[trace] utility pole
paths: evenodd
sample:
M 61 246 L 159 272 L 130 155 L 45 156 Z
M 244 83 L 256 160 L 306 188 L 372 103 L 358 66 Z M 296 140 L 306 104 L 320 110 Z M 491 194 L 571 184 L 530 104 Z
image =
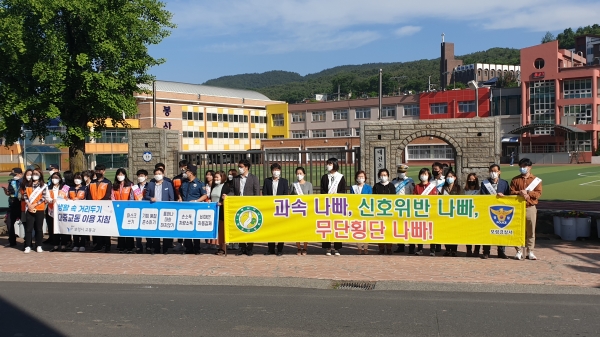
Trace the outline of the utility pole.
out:
M 338 85 L 338 101 L 340 101 L 340 91 L 341 87 L 339 83 Z
M 382 108 L 382 69 L 379 69 L 379 115 L 379 120 L 381 120 Z
M 401 88 L 400 84 L 401 80 L 408 78 L 405 76 L 398 76 L 396 77 L 391 77 L 391 79 L 396 80 L 398 81 L 399 89 L 398 95 L 402 94 L 401 93 Z
M 153 103 L 152 101 L 153 107 L 153 128 L 156 128 L 157 126 L 156 107 L 156 81 L 153 81 L 153 88 L 152 86 L 153 94 Z

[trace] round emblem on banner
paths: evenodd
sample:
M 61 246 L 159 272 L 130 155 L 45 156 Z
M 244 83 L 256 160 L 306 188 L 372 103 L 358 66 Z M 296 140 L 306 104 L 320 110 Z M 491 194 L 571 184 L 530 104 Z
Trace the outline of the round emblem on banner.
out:
M 241 208 L 236 212 L 235 217 L 235 224 L 238 229 L 243 232 L 247 233 L 251 233 L 255 232 L 260 229 L 263 223 L 263 217 L 261 212 L 256 208 L 252 206 L 246 206 Z
M 143 153 L 142 157 L 145 162 L 148 162 L 152 160 L 152 156 L 151 152 L 147 152 L 149 151 Z

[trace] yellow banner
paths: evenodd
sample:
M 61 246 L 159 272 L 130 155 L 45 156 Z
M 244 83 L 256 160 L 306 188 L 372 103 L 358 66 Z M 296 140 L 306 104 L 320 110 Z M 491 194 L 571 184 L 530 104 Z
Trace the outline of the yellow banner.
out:
M 468 244 L 511 246 L 525 246 L 525 200 L 514 196 L 499 197 L 493 196 L 407 196 L 385 195 L 339 195 L 326 195 L 241 197 L 228 197 L 224 203 L 226 239 L 227 243 L 258 242 L 339 242 Z

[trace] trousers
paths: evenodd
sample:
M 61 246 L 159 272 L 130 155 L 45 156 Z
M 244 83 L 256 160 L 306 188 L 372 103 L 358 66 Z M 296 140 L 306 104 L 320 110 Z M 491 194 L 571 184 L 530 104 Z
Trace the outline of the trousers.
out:
M 529 251 L 533 251 L 535 247 L 535 232 L 537 217 L 537 211 L 536 206 L 531 206 L 526 208 L 526 247 Z M 521 251 L 521 247 L 515 247 L 517 251 Z
M 28 211 L 26 217 L 27 220 L 25 224 L 25 247 L 35 248 L 32 245 L 32 239 L 34 229 L 35 231 L 35 243 L 36 247 L 42 247 L 43 233 L 44 211 L 37 211 L 36 213 L 32 213 Z

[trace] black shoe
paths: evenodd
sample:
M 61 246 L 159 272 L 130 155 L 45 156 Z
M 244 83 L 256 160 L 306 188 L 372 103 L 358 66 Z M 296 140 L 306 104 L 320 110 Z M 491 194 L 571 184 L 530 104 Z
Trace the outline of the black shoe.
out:
M 395 252 L 396 253 L 404 253 L 405 249 L 405 246 L 403 245 L 399 245 Z
M 108 253 L 111 251 L 111 245 L 107 245 L 109 246 L 105 246 L 105 252 Z
M 480 257 L 479 252 L 475 252 L 474 254 L 473 252 L 473 257 L 479 257 L 479 255 Z
M 123 249 L 118 249 L 118 253 L 121 254 L 125 253 L 125 250 Z
M 488 259 L 489 258 L 489 254 L 486 254 L 484 253 L 481 258 L 484 259 Z
M 237 251 L 235 255 L 238 256 L 240 256 L 246 254 L 246 251 L 245 250 L 241 250 L 241 249 Z
M 435 252 L 441 252 L 442 251 L 441 247 L 437 247 L 435 250 Z
M 151 249 L 150 252 L 151 255 L 155 255 L 155 250 L 153 249 Z
M 96 247 L 95 245 L 91 251 L 94 252 L 99 252 L 103 250 L 104 246 L 98 245 L 96 245 Z
M 505 253 L 501 252 L 499 253 L 498 254 L 498 258 L 505 259 L 509 259 L 509 258 Z
M 450 256 L 451 254 L 451 252 L 450 251 L 446 251 L 443 255 L 444 256 Z
M 457 257 L 457 253 L 456 252 L 452 252 L 451 255 L 453 257 Z
M 253 254 L 252 250 L 249 250 L 246 252 L 247 256 L 253 256 Z
M 265 256 L 271 255 L 271 254 L 275 255 L 275 252 L 266 251 L 268 252 L 264 253 Z
M 415 251 L 413 250 L 409 250 L 408 254 L 410 255 L 414 255 L 415 253 Z
M 200 251 L 194 251 L 194 254 L 197 255 L 201 255 Z
M 472 251 L 467 251 L 466 253 L 466 257 L 472 257 L 473 255 Z
M 281 256 L 284 254 L 281 252 L 277 252 L 276 256 L 277 254 L 277 256 Z

